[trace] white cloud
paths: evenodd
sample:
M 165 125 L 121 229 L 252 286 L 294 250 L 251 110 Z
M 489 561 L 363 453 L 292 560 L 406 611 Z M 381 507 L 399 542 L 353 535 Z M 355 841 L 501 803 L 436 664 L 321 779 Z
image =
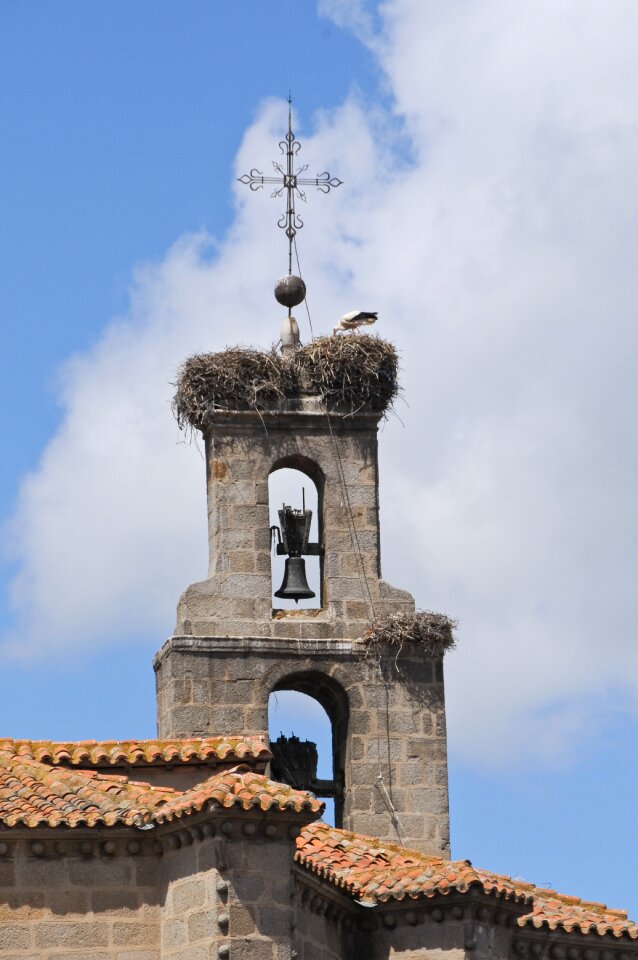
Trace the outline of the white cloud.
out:
M 363 41 L 373 44 L 375 39 L 374 30 L 374 19 L 372 14 L 371 5 L 364 0 L 318 0 L 317 6 L 319 14 L 331 20 L 338 26 L 354 33 Z
M 379 331 L 395 339 L 403 353 L 406 406 L 382 434 L 384 568 L 389 580 L 412 589 L 420 606 L 444 608 L 462 619 L 461 646 L 448 660 L 449 721 L 456 744 L 472 755 L 496 760 L 527 751 L 556 756 L 606 708 L 606 694 L 636 694 L 636 488 L 635 382 L 637 276 L 634 265 L 638 216 L 638 77 L 633 66 L 638 10 L 633 2 L 470 0 L 440 3 L 395 0 L 382 5 L 380 30 L 370 41 L 395 99 L 392 115 L 352 99 L 339 111 L 319 117 L 314 135 L 304 137 L 304 158 L 335 170 L 346 183 L 337 196 L 311 198 L 300 243 L 315 331 L 325 331 L 343 310 L 359 305 L 380 311 Z M 285 262 L 284 244 L 273 242 L 276 203 L 238 190 L 238 215 L 229 236 L 210 252 L 203 237 L 184 238 L 162 262 L 138 270 L 129 317 L 112 325 L 91 354 L 73 360 L 63 373 L 64 422 L 25 485 L 13 528 L 21 567 L 15 586 L 16 628 L 7 643 L 19 651 L 96 643 L 150 629 L 167 634 L 179 591 L 206 569 L 203 465 L 195 449 L 183 449 L 168 410 L 175 364 L 185 355 L 238 339 L 266 345 L 275 338 L 281 317 L 270 291 Z M 269 164 L 284 120 L 283 104 L 267 102 L 238 151 L 237 170 Z M 365 7 L 332 1 L 323 11 L 352 24 Z

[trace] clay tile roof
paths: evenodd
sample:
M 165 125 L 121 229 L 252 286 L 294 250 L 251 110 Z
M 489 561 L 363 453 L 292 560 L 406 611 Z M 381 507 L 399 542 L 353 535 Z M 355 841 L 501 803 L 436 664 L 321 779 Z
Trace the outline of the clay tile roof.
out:
M 27 758 L 0 753 L 0 823 L 9 827 L 21 825 L 31 827 L 64 825 L 70 827 L 103 824 L 142 825 L 155 808 L 164 802 L 174 791 L 132 783 L 124 777 L 52 766 Z
M 532 901 L 528 891 L 519 889 L 512 880 L 491 875 L 484 875 L 473 868 L 469 861 L 450 861 L 425 855 L 373 838 L 346 832 L 320 823 L 306 826 L 297 841 L 296 861 L 314 874 L 323 877 L 359 900 L 385 901 L 422 898 L 453 891 L 464 893 L 473 885 L 481 887 L 486 893 L 494 892 L 507 899 L 525 902 Z
M 194 812 L 199 812 L 207 804 L 223 809 L 240 808 L 244 810 L 252 810 L 320 814 L 325 805 L 311 794 L 268 779 L 268 778 L 249 769 L 236 768 L 215 774 L 202 783 L 182 793 L 178 794 L 155 812 L 154 821 L 163 822 Z
M 198 762 L 245 762 L 253 760 L 268 761 L 272 756 L 263 738 L 257 737 L 239 737 L 145 740 L 64 742 L 0 739 L 0 753 L 8 752 L 16 756 L 54 764 L 66 764 L 72 766 L 141 765 Z
M 469 861 L 451 861 L 429 856 L 372 838 L 340 830 L 320 822 L 306 825 L 297 840 L 295 860 L 302 867 L 339 888 L 357 900 L 373 902 L 397 901 L 466 892 L 472 887 L 529 906 L 530 912 L 518 919 L 519 926 L 559 928 L 568 933 L 574 930 L 638 938 L 638 926 L 630 921 L 623 911 L 610 910 L 601 904 L 593 904 L 538 888 L 532 884 L 474 868 Z
M 17 752 L 0 746 L 0 825 L 36 827 L 117 825 L 141 826 L 151 823 L 162 823 L 208 808 L 252 810 L 320 814 L 324 805 L 308 793 L 274 782 L 244 765 L 219 770 L 200 783 L 184 791 L 169 787 L 160 787 L 134 781 L 124 776 L 53 764 L 36 759 L 27 748 Z M 62 758 L 66 751 L 53 754 Z

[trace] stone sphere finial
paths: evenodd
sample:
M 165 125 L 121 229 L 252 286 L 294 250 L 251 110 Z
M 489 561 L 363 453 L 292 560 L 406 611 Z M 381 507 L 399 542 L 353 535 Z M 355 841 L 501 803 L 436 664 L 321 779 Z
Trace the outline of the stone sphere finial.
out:
M 300 277 L 293 275 L 288 275 L 277 282 L 274 291 L 276 300 L 281 304 L 289 309 L 303 302 L 306 295 L 306 287 L 304 282 Z

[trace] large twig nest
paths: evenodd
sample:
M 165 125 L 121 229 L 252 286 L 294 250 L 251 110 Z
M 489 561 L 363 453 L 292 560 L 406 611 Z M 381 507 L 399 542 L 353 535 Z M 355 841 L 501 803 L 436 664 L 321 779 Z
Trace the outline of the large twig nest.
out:
M 446 615 L 429 611 L 418 611 L 410 614 L 393 614 L 378 620 L 363 634 L 363 639 L 369 643 L 387 644 L 400 648 L 407 644 L 417 644 L 432 656 L 441 656 L 455 645 L 454 631 L 459 623 Z
M 216 410 L 275 410 L 280 400 L 296 398 L 308 390 L 320 396 L 330 410 L 347 413 L 362 411 L 384 413 L 398 394 L 398 357 L 394 345 L 380 338 L 363 334 L 348 334 L 343 336 L 318 338 L 285 359 L 274 350 L 265 352 L 243 347 L 233 347 L 220 352 L 195 355 L 184 362 L 179 369 L 173 406 L 174 413 L 181 428 L 189 427 L 202 429 L 208 416 Z
M 173 404 L 173 410 L 180 428 L 189 427 L 202 429 L 208 414 L 216 410 L 244 410 L 248 409 L 265 410 L 295 390 L 294 370 L 276 351 L 265 352 L 238 346 L 216 353 L 199 354 L 188 359 L 180 366 Z
M 361 334 L 348 334 L 343 336 L 318 338 L 299 350 L 295 357 L 296 363 L 306 374 L 313 389 L 320 394 L 328 407 L 344 407 L 351 412 L 365 409 L 383 414 L 398 394 L 398 356 L 394 345 L 378 337 Z

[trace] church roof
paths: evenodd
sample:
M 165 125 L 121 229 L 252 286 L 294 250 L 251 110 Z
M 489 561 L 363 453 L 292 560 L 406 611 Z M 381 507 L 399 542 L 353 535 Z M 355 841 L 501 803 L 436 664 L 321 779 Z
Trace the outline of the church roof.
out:
M 630 921 L 624 911 L 608 909 L 604 904 L 587 902 L 535 886 L 527 882 L 477 869 L 467 860 L 451 861 L 429 856 L 372 838 L 340 830 L 319 822 L 306 826 L 297 840 L 296 863 L 356 899 L 371 904 L 426 898 L 454 893 L 466 894 L 471 887 L 529 906 L 530 911 L 518 919 L 519 926 L 585 933 L 594 932 L 638 939 L 638 926 Z
M 21 826 L 27 827 L 135 826 L 166 822 L 207 808 L 304 812 L 316 815 L 321 813 L 324 805 L 310 794 L 273 781 L 245 765 L 223 768 L 186 790 L 134 781 L 125 776 L 71 767 L 50 761 L 54 758 L 60 761 L 74 755 L 74 750 L 64 751 L 64 744 L 49 744 L 44 750 L 49 760 L 34 758 L 40 748 L 27 741 L 2 740 L 0 744 L 0 823 L 8 827 Z M 174 751 L 164 742 L 167 763 L 176 761 Z M 108 744 L 98 744 L 92 748 L 100 758 Z M 218 745 L 219 752 L 227 759 L 231 753 Z M 192 748 L 184 748 L 188 757 L 192 756 Z M 120 756 L 122 752 L 116 749 L 109 755 Z M 201 751 L 205 752 L 212 747 L 209 742 Z M 137 757 L 134 749 L 126 755 Z M 248 749 L 258 750 L 257 743 Z M 158 757 L 151 749 L 149 756 Z M 233 749 L 241 749 L 238 741 Z
M 270 757 L 270 752 L 261 738 L 226 737 L 185 740 L 116 741 L 71 743 L 0 739 L 0 827 L 56 827 L 143 826 L 168 822 L 205 810 L 255 810 L 304 814 L 307 820 L 320 815 L 324 805 L 311 794 L 271 780 L 253 768 Z M 528 911 L 517 920 L 521 927 L 638 938 L 638 926 L 627 919 L 627 913 L 537 887 L 530 883 L 477 869 L 467 860 L 449 861 L 317 822 L 305 826 L 297 840 L 296 864 L 354 899 L 372 904 L 419 900 L 476 889 L 522 905 Z M 194 761 L 218 765 L 205 779 L 185 789 L 142 782 L 113 772 L 104 772 L 104 767 L 130 765 L 142 771 L 145 766 L 186 766 Z

